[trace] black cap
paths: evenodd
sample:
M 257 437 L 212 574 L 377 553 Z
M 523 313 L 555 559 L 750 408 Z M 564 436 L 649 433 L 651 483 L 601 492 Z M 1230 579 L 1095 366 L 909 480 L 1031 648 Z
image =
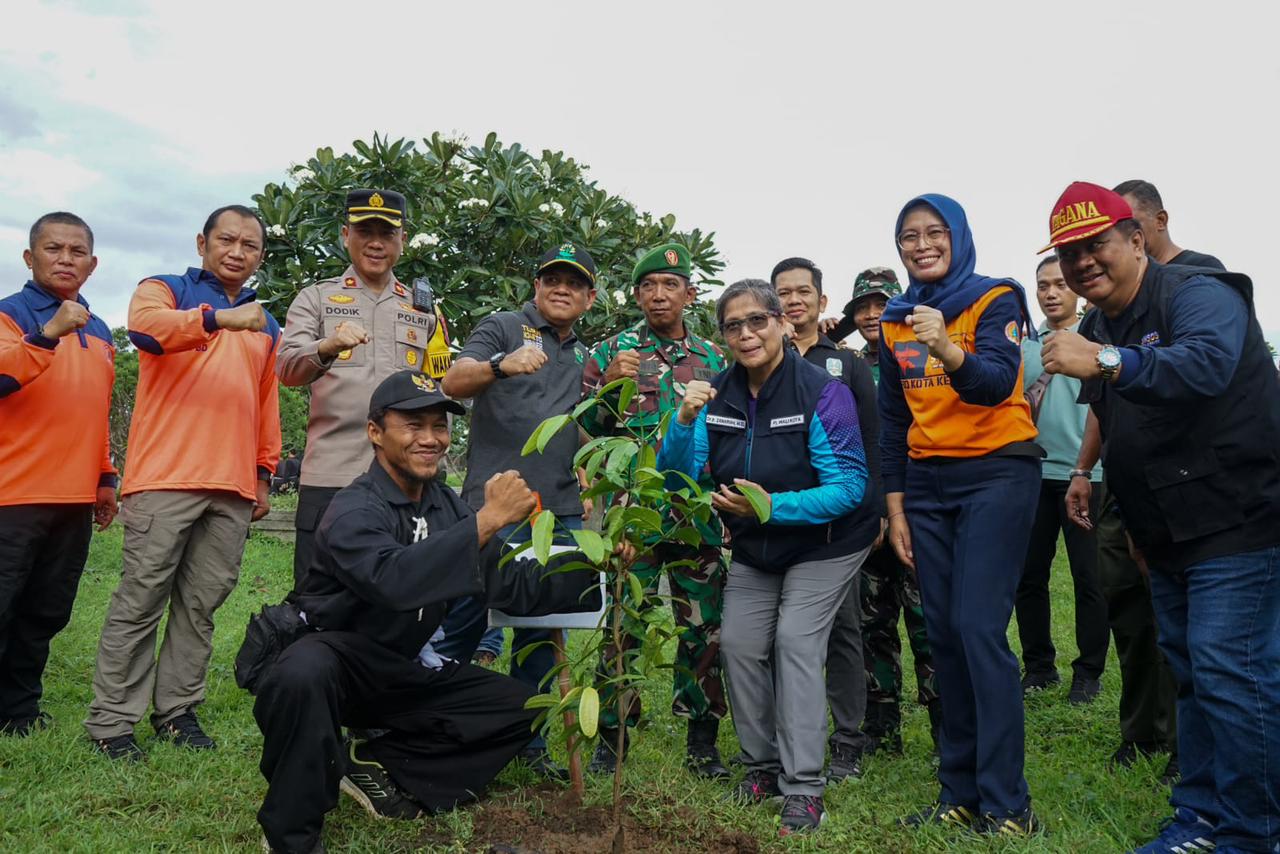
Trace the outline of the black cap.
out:
M 566 242 L 557 248 L 550 250 L 541 257 L 536 272 L 539 276 L 547 268 L 560 264 L 567 265 L 576 269 L 583 273 L 593 286 L 596 280 L 596 265 L 589 253 L 583 248 L 571 242 Z
M 348 193 L 346 204 L 346 222 L 352 224 L 376 218 L 381 219 L 398 228 L 403 227 L 406 211 L 405 197 L 400 193 L 389 190 L 357 189 Z
M 375 390 L 370 400 L 370 413 L 385 410 L 408 411 L 419 410 L 435 406 L 443 406 L 446 411 L 462 416 L 466 411 L 461 404 L 447 397 L 440 388 L 438 383 L 428 375 L 413 371 L 397 371 L 382 381 Z

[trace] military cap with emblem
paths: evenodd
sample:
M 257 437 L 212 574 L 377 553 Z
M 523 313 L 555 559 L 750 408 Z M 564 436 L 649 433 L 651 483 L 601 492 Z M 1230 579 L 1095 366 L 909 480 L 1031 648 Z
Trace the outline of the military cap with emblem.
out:
M 871 267 L 858 274 L 853 287 L 851 303 L 855 303 L 862 298 L 873 295 L 882 295 L 888 298 L 901 294 L 901 288 L 894 270 L 887 267 Z
M 381 382 L 372 394 L 369 405 L 371 420 L 374 413 L 387 410 L 406 411 L 420 410 L 434 406 L 443 406 L 445 410 L 457 415 L 463 415 L 466 411 L 462 405 L 446 396 L 437 382 L 430 377 L 415 371 L 396 371 Z
M 566 242 L 548 251 L 540 258 L 536 271 L 536 275 L 540 275 L 544 270 L 560 265 L 572 267 L 585 275 L 589 281 L 594 285 L 596 278 L 596 265 L 590 254 L 583 248 L 571 242 Z
M 372 219 L 381 219 L 398 228 L 403 227 L 406 211 L 406 202 L 403 194 L 390 190 L 359 189 L 348 192 L 346 203 L 346 222 L 352 224 Z
M 635 265 L 632 276 L 633 284 L 638 284 L 645 275 L 652 273 L 674 273 L 690 280 L 692 273 L 692 264 L 689 250 L 681 244 L 672 242 L 654 248 L 645 253 Z

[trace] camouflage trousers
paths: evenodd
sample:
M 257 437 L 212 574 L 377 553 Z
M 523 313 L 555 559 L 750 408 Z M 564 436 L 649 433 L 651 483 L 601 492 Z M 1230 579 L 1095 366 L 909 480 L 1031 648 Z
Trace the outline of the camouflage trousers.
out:
M 863 624 L 862 630 L 868 704 L 899 704 L 903 686 L 898 618 L 901 612 L 906 624 L 909 643 L 913 653 L 919 703 L 923 706 L 938 698 L 938 694 L 930 646 L 927 637 L 918 584 L 910 569 L 899 561 L 891 546 L 886 542 L 882 547 L 872 552 L 862 567 L 860 588 Z
M 632 571 L 645 587 L 646 597 L 656 594 L 664 565 L 688 560 L 693 564 L 672 567 L 669 573 L 674 618 L 680 633 L 674 662 L 672 715 L 695 721 L 718 720 L 727 714 L 727 705 L 719 654 L 724 582 L 727 572 L 727 560 L 719 546 L 704 545 L 697 548 L 677 543 L 660 545 L 649 555 L 636 562 Z M 601 690 L 599 724 L 613 729 L 618 726 L 616 692 L 607 684 Z M 621 652 L 625 656 L 636 652 L 644 633 L 645 625 L 627 616 L 624 621 Z M 605 649 L 598 672 L 602 680 L 612 674 L 618 650 L 611 642 Z M 634 727 L 642 711 L 638 693 L 633 692 L 629 700 L 627 724 Z M 624 595 L 630 605 L 632 595 L 629 589 Z

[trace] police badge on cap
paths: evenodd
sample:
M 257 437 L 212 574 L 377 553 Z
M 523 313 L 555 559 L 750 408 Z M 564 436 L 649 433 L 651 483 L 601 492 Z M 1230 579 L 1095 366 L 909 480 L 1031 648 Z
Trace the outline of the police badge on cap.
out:
M 350 192 L 347 197 L 346 207 L 347 211 L 347 223 L 353 224 L 372 219 L 382 219 L 397 228 L 403 227 L 406 208 L 405 197 L 400 193 L 389 190 L 359 189 Z

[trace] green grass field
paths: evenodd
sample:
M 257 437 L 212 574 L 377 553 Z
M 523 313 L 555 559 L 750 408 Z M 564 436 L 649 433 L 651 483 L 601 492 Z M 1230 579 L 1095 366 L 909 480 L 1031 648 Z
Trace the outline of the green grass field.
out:
M 254 816 L 265 786 L 257 768 L 260 743 L 249 696 L 235 687 L 231 665 L 249 615 L 265 603 L 280 601 L 291 577 L 291 547 L 255 533 L 248 543 L 239 587 L 219 612 L 207 700 L 199 715 L 221 749 L 198 755 L 155 742 L 145 721 L 137 731 L 150 760 L 142 765 L 113 764 L 92 752 L 80 724 L 90 699 L 96 643 L 108 599 L 120 572 L 121 530 L 119 524 L 95 538 L 71 625 L 55 641 L 47 674 L 45 707 L 56 723 L 26 739 L 0 737 L 0 852 L 258 851 L 260 834 Z M 777 816 L 766 808 L 739 808 L 721 802 L 723 787 L 691 778 L 682 768 L 684 729 L 669 713 L 670 687 L 656 679 L 645 689 L 646 708 L 653 713 L 628 762 L 627 788 L 634 810 L 659 825 L 667 813 L 752 834 L 764 851 L 899 852 L 986 851 L 1117 852 L 1149 838 L 1167 810 L 1167 792 L 1157 781 L 1164 757 L 1115 774 L 1105 771 L 1105 761 L 1117 743 L 1118 677 L 1113 653 L 1100 700 L 1080 709 L 1065 702 L 1065 687 L 1036 696 L 1027 706 L 1027 772 L 1037 810 L 1049 828 L 1047 836 L 1006 844 L 952 831 L 906 832 L 895 819 L 928 803 L 936 793 L 925 712 L 911 704 L 906 709 L 906 757 L 869 760 L 865 777 L 827 790 L 828 824 L 814 837 L 777 839 Z M 484 851 L 472 833 L 471 810 L 422 823 L 375 822 L 345 797 L 326 822 L 325 841 L 330 851 Z M 1066 682 L 1072 654 L 1070 576 L 1063 564 L 1054 573 L 1055 638 Z M 506 798 L 516 797 L 529 772 L 512 767 L 496 783 Z M 609 781 L 588 780 L 587 804 L 603 804 L 609 800 Z M 727 758 L 737 752 L 731 726 L 723 727 L 720 746 Z

